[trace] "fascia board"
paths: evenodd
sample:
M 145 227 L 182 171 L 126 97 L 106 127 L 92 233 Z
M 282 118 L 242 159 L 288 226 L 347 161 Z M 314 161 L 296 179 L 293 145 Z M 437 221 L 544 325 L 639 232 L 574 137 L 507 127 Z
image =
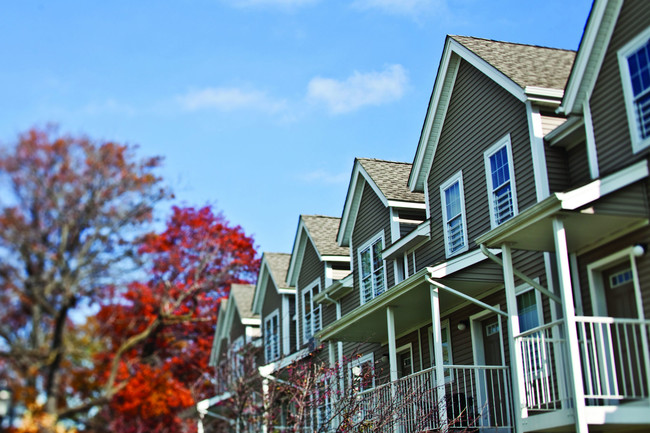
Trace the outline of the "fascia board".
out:
M 295 286 L 294 282 L 294 274 L 296 274 L 296 271 L 299 266 L 298 261 L 302 262 L 302 258 L 299 256 L 302 249 L 304 252 L 304 247 L 300 246 L 305 242 L 302 236 L 302 234 L 304 227 L 304 222 L 301 215 L 300 217 L 292 250 L 289 269 L 287 275 L 287 279 L 286 283 L 290 286 Z
M 528 98 L 523 88 L 483 59 L 467 48 L 453 39 L 448 37 L 442 58 L 440 72 L 444 78 L 437 77 L 424 125 L 408 184 L 409 188 L 413 191 L 423 191 L 423 185 L 427 178 L 435 156 L 437 144 L 453 89 L 453 85 L 457 71 L 458 61 L 454 61 L 454 54 L 466 61 L 522 102 L 526 102 Z
M 271 276 L 270 269 L 265 257 L 263 256 L 262 262 L 260 268 L 254 294 L 253 301 L 252 309 L 254 313 L 261 314 L 261 310 L 263 301 L 265 294 L 265 289 L 266 285 L 265 282 L 267 275 Z
M 241 321 L 243 325 L 250 326 L 258 326 L 258 328 L 261 324 L 261 320 L 260 319 L 246 318 L 242 318 Z
M 447 36 L 441 59 L 426 114 L 414 160 L 412 166 L 408 181 L 408 186 L 411 191 L 422 190 L 422 174 L 425 157 L 428 152 L 429 140 L 441 98 L 443 89 L 448 79 L 449 65 L 452 52 L 450 48 L 451 37 Z
M 599 70 L 602 65 L 611 36 L 622 5 L 622 0 L 596 0 L 593 4 L 574 64 L 565 89 L 564 99 L 557 111 L 566 114 L 578 114 L 582 109 L 583 98 L 589 97 L 595 84 Z
M 426 203 L 422 202 L 411 202 L 395 200 L 388 200 L 388 206 L 391 207 L 405 209 L 422 209 L 422 210 L 426 209 Z
M 235 302 L 234 300 L 231 301 L 229 296 L 225 311 L 221 314 L 221 307 L 218 319 L 217 328 L 215 331 L 215 338 L 213 343 L 214 351 L 214 360 L 211 359 L 211 362 L 214 361 L 214 365 L 216 365 L 216 358 L 218 357 L 221 350 L 221 344 L 227 333 L 232 327 L 233 315 L 234 306 Z M 220 319 L 223 315 L 223 321 Z
M 563 209 L 570 210 L 574 210 L 586 205 L 610 193 L 625 187 L 649 176 L 648 160 L 642 160 L 635 164 L 618 171 L 601 179 L 596 180 L 588 184 L 565 193 L 557 193 L 556 195 L 560 200 Z
M 331 255 L 327 255 L 329 256 L 323 256 L 322 255 L 321 260 L 325 262 L 350 262 L 350 258 L 349 255 L 335 255 L 337 256 Z
M 438 265 L 425 268 L 429 271 L 429 276 L 434 279 L 439 279 L 444 278 L 454 273 L 487 259 L 487 257 L 479 249 L 464 254 L 458 257 L 456 257 Z M 500 253 L 500 250 L 490 250 L 494 254 Z
M 349 187 L 349 192 L 347 196 L 340 228 L 337 240 L 340 246 L 345 246 L 348 242 L 354 227 L 354 223 L 357 217 L 361 198 L 364 188 L 364 184 L 359 182 L 360 176 L 371 187 L 382 203 L 385 207 L 389 207 L 389 202 L 386 197 L 371 177 L 363 167 L 359 160 L 355 158 L 355 165 L 353 171 L 352 180 Z

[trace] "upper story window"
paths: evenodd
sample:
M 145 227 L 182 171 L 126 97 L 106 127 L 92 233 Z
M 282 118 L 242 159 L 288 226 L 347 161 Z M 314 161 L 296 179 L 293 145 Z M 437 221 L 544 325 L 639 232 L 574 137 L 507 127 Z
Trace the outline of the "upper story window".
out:
M 460 172 L 440 186 L 441 195 L 445 246 L 447 258 L 468 249 L 463 183 L 462 172 Z
M 243 376 L 244 372 L 244 358 L 242 353 L 241 353 L 244 346 L 244 337 L 240 335 L 233 343 L 231 349 L 231 364 L 232 378 L 234 379 Z
M 618 52 L 619 64 L 623 85 L 623 89 L 633 150 L 635 153 L 650 145 L 650 27 L 627 44 Z
M 385 275 L 384 262 L 382 258 L 382 251 L 384 247 L 384 237 L 383 230 L 381 234 L 363 245 L 358 249 L 360 282 L 362 304 L 385 292 Z
M 302 290 L 303 329 L 303 343 L 307 343 L 313 336 L 317 332 L 322 328 L 321 317 L 321 305 L 314 303 L 313 298 L 320 290 L 320 283 L 317 279 L 306 288 Z
M 510 136 L 507 135 L 488 149 L 484 154 L 488 190 L 491 225 L 493 228 L 513 217 L 518 212 L 514 176 L 512 152 L 511 147 Z
M 267 316 L 264 322 L 264 338 L 265 356 L 266 362 L 271 362 L 276 360 L 280 357 L 279 320 L 279 310 L 275 310 L 274 312 Z

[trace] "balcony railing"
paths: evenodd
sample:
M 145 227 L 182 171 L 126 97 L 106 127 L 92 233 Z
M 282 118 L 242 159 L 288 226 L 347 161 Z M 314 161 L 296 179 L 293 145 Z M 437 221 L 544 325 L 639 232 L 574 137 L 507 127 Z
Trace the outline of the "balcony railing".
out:
M 589 406 L 597 406 L 617 404 L 629 401 L 648 398 L 650 387 L 650 353 L 648 344 L 650 333 L 650 321 L 646 320 L 603 317 L 588 317 L 580 316 L 575 318 L 585 402 Z M 532 329 L 514 338 L 521 349 L 526 408 L 533 413 L 557 410 L 573 406 L 568 403 L 568 391 L 565 365 L 568 365 L 566 341 L 564 337 L 564 320 L 560 320 Z
M 509 371 L 505 366 L 462 366 L 444 366 L 445 376 L 444 392 L 437 387 L 436 371 L 433 367 L 394 381 L 360 393 L 360 404 L 357 423 L 365 426 L 369 431 L 386 432 L 412 432 L 423 432 L 440 429 L 461 430 L 472 428 L 493 428 L 508 429 L 512 427 L 510 406 L 511 398 Z
M 576 323 L 583 371 L 584 391 L 588 405 L 614 404 L 621 401 L 648 398 L 650 386 L 649 382 L 650 364 L 648 348 L 650 321 L 646 320 L 603 317 L 576 317 Z

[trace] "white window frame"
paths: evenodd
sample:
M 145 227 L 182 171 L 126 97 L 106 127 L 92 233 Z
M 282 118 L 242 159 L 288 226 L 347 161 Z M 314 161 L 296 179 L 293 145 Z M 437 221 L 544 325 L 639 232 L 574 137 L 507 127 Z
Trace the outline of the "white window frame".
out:
M 628 61 L 628 57 L 647 43 L 650 38 L 650 27 L 648 27 L 625 45 L 617 52 L 622 84 L 631 141 L 633 152 L 636 153 L 650 146 L 650 135 L 645 138 L 641 138 L 635 111 L 636 111 Z
M 243 357 L 241 353 L 240 353 L 243 348 L 245 344 L 244 336 L 242 335 L 235 339 L 231 346 L 231 366 L 232 374 L 233 378 L 238 378 L 243 376 Z
M 357 249 L 357 268 L 359 280 L 360 300 L 361 305 L 386 292 L 387 288 L 387 283 L 386 262 L 382 254 L 383 285 L 383 289 L 381 293 L 377 294 L 377 288 L 375 285 L 374 275 L 375 271 L 374 266 L 371 270 L 372 280 L 372 296 L 368 299 L 364 298 L 363 278 L 362 259 L 362 254 L 365 250 L 370 249 L 371 257 L 371 266 L 374 261 L 372 255 L 372 246 L 380 239 L 382 243 L 382 250 L 386 247 L 384 231 L 382 231 L 368 240 Z
M 441 198 L 443 222 L 445 251 L 447 258 L 454 256 L 467 251 L 469 247 L 467 232 L 466 210 L 464 196 L 464 191 L 462 169 L 445 182 L 440 187 L 440 194 Z M 451 246 L 449 242 L 449 219 L 447 215 L 447 205 L 445 192 L 457 182 L 459 186 L 460 214 L 462 228 L 463 246 L 455 251 L 451 251 Z
M 445 364 L 443 360 L 443 365 L 449 365 L 453 365 L 452 345 L 451 336 L 451 331 L 449 319 L 445 319 L 440 321 L 441 330 L 441 334 L 445 334 L 447 338 L 449 360 L 447 364 Z M 435 367 L 434 359 L 435 357 L 435 353 L 433 345 L 433 326 L 429 326 L 427 333 L 428 335 L 429 347 L 430 361 L 431 367 Z M 451 370 L 447 370 L 445 373 L 445 382 L 447 383 L 453 381 Z
M 317 278 L 301 291 L 301 305 L 302 331 L 303 329 L 302 338 L 303 344 L 307 344 L 313 337 L 315 333 L 322 329 L 322 316 L 321 305 L 314 302 L 313 299 L 316 294 L 320 292 L 320 278 Z M 310 300 L 311 304 L 309 322 L 306 316 L 305 305 L 305 294 L 310 292 Z M 315 287 L 317 291 L 313 291 Z
M 401 346 L 397 348 L 396 349 L 396 358 L 399 359 L 399 355 L 405 352 L 408 352 L 410 356 L 411 362 L 411 373 L 402 377 L 407 377 L 412 375 L 416 373 L 414 362 L 415 361 L 413 355 L 412 343 L 408 343 L 406 344 Z
M 272 362 L 277 360 L 281 357 L 280 342 L 280 330 L 281 326 L 280 322 L 279 309 L 276 309 L 265 317 L 264 322 L 264 351 L 265 359 L 267 363 Z M 276 320 L 277 328 L 277 333 L 275 342 L 271 341 L 270 336 L 268 331 L 273 322 L 274 317 Z M 276 344 L 275 345 L 277 356 L 273 356 L 272 349 L 272 344 Z
M 514 170 L 514 162 L 510 135 L 509 133 L 487 149 L 484 153 L 484 161 L 487 184 L 488 200 L 490 215 L 491 227 L 494 228 L 500 225 L 496 219 L 496 211 L 493 198 L 494 192 L 494 187 L 492 183 L 492 174 L 490 160 L 491 156 L 504 147 L 507 149 L 510 188 L 512 201 L 513 213 L 511 218 L 515 217 L 518 213 L 518 209 L 516 187 L 516 182 Z
M 354 377 L 359 377 L 359 374 L 354 372 L 354 368 L 360 368 L 362 364 L 370 363 L 371 367 L 373 371 L 372 378 L 372 382 L 371 386 L 366 389 L 362 388 L 360 383 L 360 387 L 357 392 L 363 392 L 375 388 L 375 381 L 376 377 L 374 369 L 375 368 L 374 359 L 374 355 L 372 352 L 351 361 L 348 365 L 348 378 L 350 386 L 352 386 L 354 382 Z M 360 369 L 359 373 L 362 371 Z

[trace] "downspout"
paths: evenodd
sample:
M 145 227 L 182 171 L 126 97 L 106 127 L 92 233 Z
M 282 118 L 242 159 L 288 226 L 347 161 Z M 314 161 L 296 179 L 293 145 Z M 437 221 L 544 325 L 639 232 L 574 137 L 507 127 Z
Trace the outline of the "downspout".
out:
M 556 303 L 561 304 L 561 300 L 559 296 L 551 292 L 535 281 L 513 267 L 513 273 L 518 277 L 523 280 L 537 290 L 548 297 L 554 300 Z M 499 265 L 503 267 L 503 261 L 498 257 L 491 252 L 489 250 L 484 244 L 480 244 L 479 246 L 483 254 Z

